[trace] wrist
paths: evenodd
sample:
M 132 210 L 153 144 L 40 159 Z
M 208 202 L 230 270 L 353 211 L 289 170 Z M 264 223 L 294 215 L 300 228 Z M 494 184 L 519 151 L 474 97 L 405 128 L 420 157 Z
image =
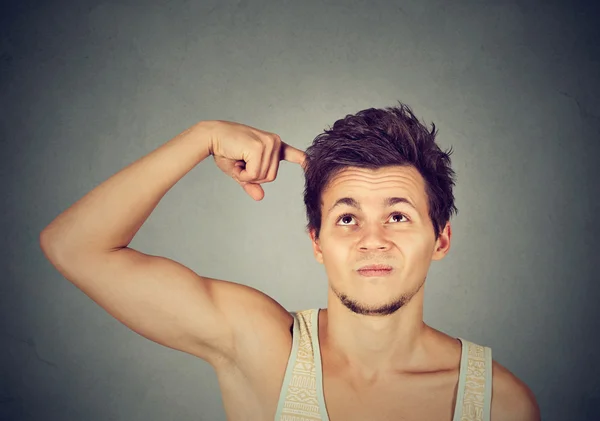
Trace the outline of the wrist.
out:
M 213 131 L 215 124 L 218 122 L 211 120 L 204 120 L 199 122 L 192 128 L 196 134 L 197 138 L 202 144 L 206 155 L 213 155 L 214 147 L 213 149 L 214 143 Z

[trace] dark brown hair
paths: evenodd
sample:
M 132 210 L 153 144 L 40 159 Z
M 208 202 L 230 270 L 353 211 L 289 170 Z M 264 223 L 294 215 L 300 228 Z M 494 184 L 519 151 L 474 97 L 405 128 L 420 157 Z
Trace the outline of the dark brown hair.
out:
M 376 169 L 387 166 L 414 166 L 424 178 L 428 200 L 429 216 L 433 224 L 436 239 L 453 214 L 458 214 L 452 190 L 455 183 L 455 174 L 451 167 L 452 147 L 444 153 L 435 142 L 437 132 L 433 122 L 431 131 L 416 118 L 409 106 L 399 103 L 398 107 L 389 107 L 382 109 L 370 108 L 336 121 L 333 126 L 317 136 L 306 150 L 305 181 L 304 199 L 308 219 L 307 230 L 315 229 L 318 239 L 321 226 L 322 193 L 335 175 L 349 166 L 372 169 Z

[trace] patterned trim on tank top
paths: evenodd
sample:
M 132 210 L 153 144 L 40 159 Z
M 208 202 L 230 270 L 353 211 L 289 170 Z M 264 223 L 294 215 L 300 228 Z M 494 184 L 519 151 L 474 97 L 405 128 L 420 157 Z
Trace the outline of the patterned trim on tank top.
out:
M 312 328 L 311 310 L 306 310 L 295 313 L 296 319 L 294 323 L 294 341 L 298 339 L 298 350 L 294 364 L 291 378 L 287 384 L 287 391 L 281 412 L 280 421 L 321 421 L 321 417 L 319 407 L 319 401 L 317 395 L 315 358 L 313 352 L 311 326 Z
M 490 418 L 491 382 L 491 368 L 492 363 L 491 354 L 491 349 L 468 341 L 466 341 L 468 357 L 462 408 L 460 421 L 488 421 Z

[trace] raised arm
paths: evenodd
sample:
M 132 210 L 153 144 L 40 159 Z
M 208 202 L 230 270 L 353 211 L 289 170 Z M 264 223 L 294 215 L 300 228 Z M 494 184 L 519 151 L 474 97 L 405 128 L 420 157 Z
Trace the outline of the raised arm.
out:
M 281 142 L 277 135 L 236 123 L 217 121 L 204 121 L 193 126 L 112 176 L 92 190 L 53 220 L 40 234 L 40 245 L 45 255 L 58 271 L 110 314 L 134 331 L 157 343 L 201 357 L 214 366 L 234 360 L 247 326 L 261 323 L 267 335 L 285 330 L 290 322 L 290 316 L 279 304 L 261 292 L 243 285 L 199 276 L 190 269 L 168 258 L 145 254 L 128 247 L 134 236 L 168 190 L 201 161 L 212 155 L 220 169 L 232 176 L 254 200 L 261 200 L 264 193 L 259 184 L 275 180 L 280 158 L 302 164 L 304 153 Z

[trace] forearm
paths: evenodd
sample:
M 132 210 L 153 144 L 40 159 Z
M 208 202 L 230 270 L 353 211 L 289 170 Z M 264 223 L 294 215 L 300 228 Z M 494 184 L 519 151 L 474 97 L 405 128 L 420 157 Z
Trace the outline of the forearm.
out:
M 207 130 L 207 122 L 200 122 L 118 172 L 96 187 L 54 219 L 42 232 L 40 238 L 42 247 L 68 253 L 73 252 L 108 251 L 126 247 L 169 189 L 173 186 L 200 162 L 210 155 L 210 137 Z

